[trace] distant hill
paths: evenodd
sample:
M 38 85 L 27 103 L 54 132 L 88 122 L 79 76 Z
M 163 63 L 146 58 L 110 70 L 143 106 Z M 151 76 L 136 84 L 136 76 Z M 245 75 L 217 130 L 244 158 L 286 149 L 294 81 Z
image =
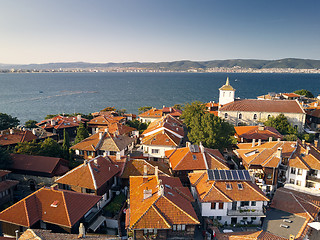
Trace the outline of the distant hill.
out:
M 236 67 L 247 68 L 261 69 L 270 68 L 283 68 L 306 69 L 320 69 L 320 60 L 303 59 L 289 58 L 284 59 L 276 60 L 266 60 L 244 59 L 221 60 L 203 61 L 188 61 L 188 60 L 169 62 L 138 62 L 116 63 L 89 63 L 83 62 L 53 63 L 39 64 L 17 65 L 0 64 L 0 69 L 21 69 L 30 70 L 35 69 L 39 70 L 48 69 L 78 69 L 101 68 L 134 68 L 149 69 L 160 70 L 183 71 L 190 69 L 204 69 L 221 67 L 228 68 Z

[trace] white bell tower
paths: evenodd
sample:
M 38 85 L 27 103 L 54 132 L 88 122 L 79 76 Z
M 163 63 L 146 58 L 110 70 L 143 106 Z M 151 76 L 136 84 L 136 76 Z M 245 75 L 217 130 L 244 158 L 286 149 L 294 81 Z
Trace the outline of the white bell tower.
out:
M 229 82 L 229 78 L 227 76 L 226 84 L 222 86 L 219 90 L 219 104 L 220 106 L 234 101 L 235 95 L 235 89 L 231 86 Z

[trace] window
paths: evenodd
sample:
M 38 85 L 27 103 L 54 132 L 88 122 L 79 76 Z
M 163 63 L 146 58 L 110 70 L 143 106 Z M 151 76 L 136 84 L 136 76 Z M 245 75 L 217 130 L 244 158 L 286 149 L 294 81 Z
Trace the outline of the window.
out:
M 243 186 L 242 183 L 238 183 L 237 186 L 238 184 L 238 189 L 241 190 L 243 190 Z
M 256 217 L 251 217 L 252 222 L 253 221 L 257 219 Z
M 256 206 L 256 201 L 252 201 L 251 204 L 251 206 Z
M 268 114 L 267 119 L 270 119 L 271 115 L 269 115 Z
M 267 174 L 267 179 L 272 179 L 272 174 L 270 173 Z
M 225 119 L 229 118 L 228 117 L 228 114 L 226 112 L 225 114 Z
M 291 168 L 291 174 L 296 174 L 296 169 L 295 168 Z
M 159 149 L 152 149 L 152 153 L 154 154 L 158 154 L 159 153 Z
M 179 223 L 177 226 L 177 231 L 181 231 L 182 229 L 181 225 Z
M 301 181 L 299 180 L 297 180 L 296 183 L 297 186 L 301 186 Z
M 238 119 L 242 119 L 242 115 L 241 112 L 238 116 Z
M 226 188 L 227 190 L 231 190 L 232 188 L 232 184 L 230 183 L 226 183 Z
M 297 174 L 298 175 L 302 175 L 302 169 L 298 169 Z
M 217 216 L 217 220 L 221 220 L 223 218 L 221 216 Z
M 176 225 L 173 225 L 173 231 L 176 231 L 177 230 Z
M 184 231 L 185 231 L 186 227 L 186 225 L 182 224 L 181 226 L 181 230 Z
M 257 118 L 257 114 L 254 114 L 253 119 L 256 120 Z
M 192 155 L 193 160 L 197 160 L 197 159 L 196 155 Z
M 216 208 L 216 204 L 217 203 L 213 202 L 211 204 L 211 209 L 215 209 Z
M 224 205 L 223 201 L 222 203 L 219 203 L 219 209 L 223 209 Z
M 291 177 L 289 183 L 292 184 L 294 184 L 295 183 L 294 179 L 291 179 Z
M 241 207 L 248 206 L 249 206 L 249 201 L 241 201 L 241 206 L 240 204 Z

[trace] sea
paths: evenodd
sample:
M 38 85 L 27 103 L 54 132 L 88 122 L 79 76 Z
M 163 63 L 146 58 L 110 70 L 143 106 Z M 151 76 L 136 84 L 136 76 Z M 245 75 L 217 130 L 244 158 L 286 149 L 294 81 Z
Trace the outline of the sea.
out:
M 5 113 L 18 118 L 22 124 L 31 119 L 38 121 L 43 120 L 48 114 L 69 113 L 82 113 L 86 114 L 98 111 L 106 107 L 114 107 L 118 109 L 125 109 L 129 113 L 138 114 L 138 107 L 149 106 L 160 108 L 177 104 L 190 103 L 197 100 L 203 102 L 218 101 L 220 87 L 225 84 L 227 76 L 230 80 L 230 84 L 236 89 L 235 97 L 240 98 L 252 98 L 272 92 L 290 92 L 300 89 L 306 89 L 310 91 L 317 97 L 320 93 L 320 74 L 255 73 L 118 73 L 114 72 L 104 73 L 0 73 L 0 112 Z

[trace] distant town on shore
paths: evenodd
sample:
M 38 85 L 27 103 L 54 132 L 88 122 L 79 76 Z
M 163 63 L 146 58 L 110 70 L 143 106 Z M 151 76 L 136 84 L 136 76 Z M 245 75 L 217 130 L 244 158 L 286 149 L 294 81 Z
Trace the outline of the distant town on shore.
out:
M 201 72 L 216 72 L 239 73 L 320 73 L 320 60 L 289 58 L 274 60 L 263 60 L 241 59 L 223 60 L 201 61 L 191 61 L 187 60 L 168 62 L 138 62 L 116 63 L 94 63 L 78 62 L 35 64 L 20 65 L 8 64 L 0 64 L 0 73 L 46 72 Z

